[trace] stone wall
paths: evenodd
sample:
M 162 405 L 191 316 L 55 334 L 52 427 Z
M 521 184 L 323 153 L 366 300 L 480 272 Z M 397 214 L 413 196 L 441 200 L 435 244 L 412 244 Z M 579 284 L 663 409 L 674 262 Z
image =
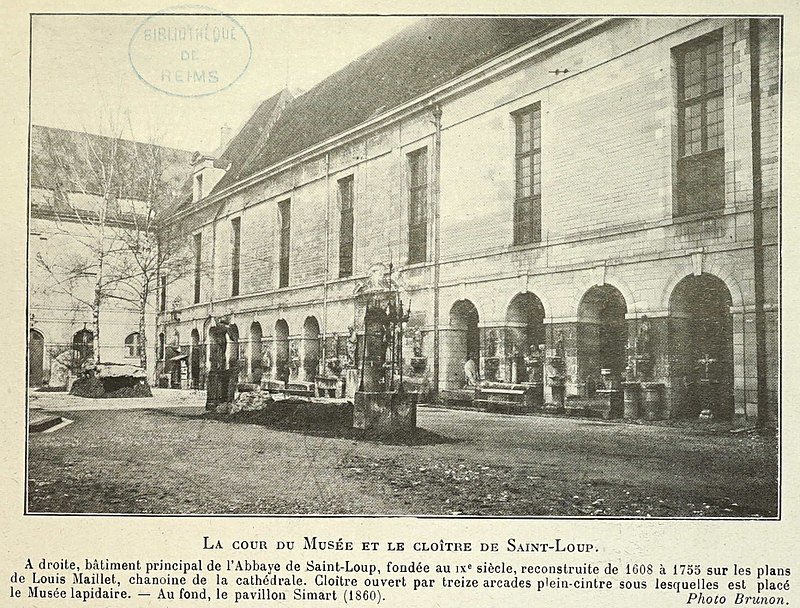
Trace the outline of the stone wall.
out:
M 524 60 L 505 73 L 442 103 L 440 206 L 441 210 L 441 258 L 439 292 L 440 382 L 456 385 L 464 370 L 457 329 L 450 326 L 449 315 L 455 301 L 468 300 L 477 307 L 481 327 L 507 328 L 508 304 L 520 293 L 533 292 L 543 303 L 546 324 L 566 331 L 568 392 L 577 394 L 584 370 L 598 366 L 590 361 L 577 362 L 578 303 L 592 286 L 612 285 L 623 295 L 630 325 L 645 315 L 656 321 L 656 376 L 670 383 L 669 343 L 668 319 L 673 288 L 686 276 L 709 275 L 721 279 L 730 294 L 735 402 L 737 414 L 753 414 L 755 391 L 751 122 L 749 23 L 747 19 L 630 19 L 612 21 L 604 30 L 540 59 Z M 298 163 L 222 201 L 202 221 L 204 251 L 213 279 L 204 279 L 203 304 L 181 310 L 181 336 L 196 328 L 203 338 L 209 316 L 228 314 L 244 332 L 254 320 L 262 325 L 264 350 L 274 352 L 274 322 L 285 319 L 292 340 L 302 337 L 304 321 L 311 315 L 318 321 L 322 337 L 344 336 L 354 321 L 353 292 L 372 264 L 392 262 L 414 312 L 405 343 L 405 361 L 410 362 L 414 350 L 409 338 L 419 328 L 427 364 L 420 377 L 432 380 L 434 317 L 433 265 L 434 121 L 429 107 L 418 113 Z M 683 218 L 673 217 L 677 132 L 675 47 L 717 29 L 723 32 L 725 123 L 726 192 L 724 212 Z M 761 20 L 760 43 L 763 189 L 771 402 L 777 404 L 777 338 L 778 290 L 777 209 L 779 154 L 778 21 Z M 542 243 L 513 246 L 514 136 L 513 112 L 537 101 L 542 109 Z M 429 148 L 429 260 L 408 266 L 406 154 L 422 147 Z M 338 278 L 338 179 L 354 176 L 355 199 L 354 272 L 352 278 Z M 292 251 L 289 288 L 277 289 L 277 202 L 292 200 Z M 230 218 L 242 216 L 242 295 L 230 299 Z M 570 69 L 568 75 L 551 75 L 553 66 Z

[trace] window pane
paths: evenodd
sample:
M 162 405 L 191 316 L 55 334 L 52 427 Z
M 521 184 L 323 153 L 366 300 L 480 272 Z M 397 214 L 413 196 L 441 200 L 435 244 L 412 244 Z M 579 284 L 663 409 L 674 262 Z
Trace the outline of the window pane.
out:
M 724 131 L 723 127 L 724 121 L 723 99 L 720 95 L 709 99 L 706 104 L 707 143 L 706 150 L 712 150 L 724 147 Z
M 722 44 L 720 40 L 713 40 L 706 46 L 705 71 L 706 79 L 705 88 L 705 92 L 711 92 L 722 89 L 723 62 L 722 57 Z
M 427 242 L 427 148 L 409 154 L 409 186 L 408 230 L 409 248 L 408 259 L 410 263 L 425 261 L 427 254 L 426 248 Z
M 683 156 L 688 156 L 702 152 L 702 121 L 701 116 L 702 108 L 700 103 L 684 108 L 683 129 L 684 127 L 684 145 Z
M 342 210 L 352 208 L 353 202 L 353 178 L 352 177 L 345 178 L 339 181 L 340 205 Z
M 536 104 L 515 115 L 517 129 L 515 181 L 516 199 L 514 207 L 514 243 L 519 244 L 532 242 L 538 239 L 538 226 L 540 222 L 539 204 L 534 205 L 532 201 L 541 194 L 541 115 L 540 106 Z

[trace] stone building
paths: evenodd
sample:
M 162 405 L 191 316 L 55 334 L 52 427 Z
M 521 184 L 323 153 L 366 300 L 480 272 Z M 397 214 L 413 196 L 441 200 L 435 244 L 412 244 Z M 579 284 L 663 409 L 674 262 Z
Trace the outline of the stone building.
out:
M 132 261 L 125 253 L 124 238 L 142 228 L 141 215 L 148 212 L 150 205 L 145 202 L 141 184 L 126 179 L 104 187 L 97 182 L 101 165 L 110 168 L 130 167 L 139 153 L 156 151 L 165 183 L 179 190 L 187 178 L 190 168 L 190 152 L 86 133 L 33 125 L 31 132 L 29 259 L 29 346 L 28 365 L 30 386 L 66 387 L 82 364 L 92 360 L 97 346 L 103 362 L 140 364 L 139 354 L 145 341 L 141 339 L 139 307 L 133 302 L 107 296 L 101 305 L 99 337 L 95 340 L 92 307 L 97 269 L 92 254 L 100 235 L 98 213 L 103 205 L 103 191 L 114 192 L 107 205 L 105 247 L 110 253 L 106 263 L 118 267 Z M 147 345 L 155 343 L 156 300 L 153 296 L 148 307 L 146 326 Z M 113 295 L 131 298 L 121 284 L 109 289 Z
M 348 359 L 348 335 L 361 332 L 354 316 L 354 295 L 371 274 L 390 268 L 411 310 L 404 341 L 407 380 L 436 394 L 464 387 L 464 360 L 473 356 L 484 379 L 524 381 L 524 356 L 538 355 L 548 401 L 560 382 L 568 399 L 592 394 L 605 375 L 620 380 L 638 355 L 649 381 L 663 386 L 662 417 L 696 416 L 703 407 L 700 380 L 714 382 L 718 414 L 775 419 L 779 390 L 779 225 L 781 24 L 779 18 L 664 18 L 431 18 L 418 22 L 294 99 L 286 91 L 266 100 L 218 159 L 197 158 L 194 191 L 173 213 L 195 255 L 195 274 L 172 286 L 164 298 L 185 303 L 160 321 L 161 340 L 179 344 L 187 358 L 190 383 L 201 386 L 211 360 L 210 335 L 221 327 L 230 348 L 222 365 L 237 369 L 240 382 L 272 378 L 309 379 Z

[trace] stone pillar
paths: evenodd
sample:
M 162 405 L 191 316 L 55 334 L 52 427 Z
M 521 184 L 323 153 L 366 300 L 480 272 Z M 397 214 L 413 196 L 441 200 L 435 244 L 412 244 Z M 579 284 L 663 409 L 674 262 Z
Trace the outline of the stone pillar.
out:
M 769 420 L 773 422 L 778 420 L 778 406 L 780 393 L 779 374 L 779 369 L 778 364 L 780 357 L 779 314 L 776 308 L 767 309 L 766 316 L 767 384 L 767 399 L 769 410 Z M 736 354 L 734 350 L 734 362 Z
M 444 327 L 439 330 L 440 348 L 440 359 L 439 363 L 440 375 L 440 383 L 439 390 L 446 389 L 459 389 L 465 386 L 465 378 L 463 369 L 466 357 L 466 330 Z
M 319 338 L 302 337 L 297 339 L 300 362 L 300 367 L 298 370 L 298 380 L 305 382 L 313 382 L 318 372 L 318 368 L 320 355 Z
M 757 414 L 757 394 L 755 312 L 749 309 L 753 307 L 732 309 L 733 341 L 733 376 L 734 416 L 743 416 L 755 421 Z
M 566 395 L 578 395 L 578 387 L 576 382 L 577 372 L 577 322 L 573 320 L 567 321 L 561 320 L 555 321 L 545 318 L 545 348 L 546 358 L 544 375 L 545 389 L 545 403 L 553 403 L 553 386 L 557 384 L 551 377 L 552 373 L 551 358 L 556 355 L 559 348 L 559 336 L 561 336 L 563 346 L 564 386 Z

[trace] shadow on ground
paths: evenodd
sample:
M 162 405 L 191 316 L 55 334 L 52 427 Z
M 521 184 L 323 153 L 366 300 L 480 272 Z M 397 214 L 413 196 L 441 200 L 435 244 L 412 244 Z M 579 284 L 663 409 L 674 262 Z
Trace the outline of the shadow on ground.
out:
M 401 433 L 378 437 L 366 436 L 364 432 L 351 426 L 349 421 L 336 416 L 310 418 L 293 414 L 267 412 L 266 410 L 248 411 L 231 414 L 204 413 L 198 414 L 194 411 L 153 409 L 148 411 L 155 415 L 200 420 L 210 420 L 231 424 L 247 424 L 267 427 L 272 429 L 315 437 L 334 438 L 359 441 L 382 445 L 416 446 L 464 443 L 466 439 L 448 437 L 419 427 L 412 433 Z

